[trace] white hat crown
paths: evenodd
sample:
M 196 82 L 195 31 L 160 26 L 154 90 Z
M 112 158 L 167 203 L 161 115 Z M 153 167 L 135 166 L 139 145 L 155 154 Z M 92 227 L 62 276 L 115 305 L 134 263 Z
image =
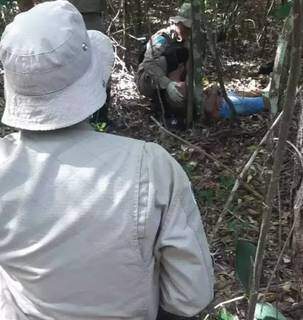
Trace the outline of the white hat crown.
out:
M 0 56 L 6 75 L 6 79 L 10 85 L 17 93 L 28 96 L 35 95 L 41 95 L 51 93 L 70 85 L 83 75 L 87 69 L 91 60 L 90 43 L 83 19 L 80 13 L 68 1 L 58 0 L 55 6 L 50 2 L 38 5 L 28 12 L 20 14 L 15 18 L 14 22 L 9 25 L 4 32 L 0 46 Z
M 4 70 L 4 84 L 6 104 L 2 119 L 4 124 L 21 129 L 32 130 L 53 130 L 70 126 L 84 120 L 103 106 L 106 100 L 106 84 L 109 79 L 114 59 L 112 44 L 109 38 L 101 32 L 94 30 L 86 30 L 84 22 L 80 13 L 72 4 L 65 0 L 58 0 L 41 3 L 25 13 L 18 14 L 12 23 L 6 27 L 0 43 L 0 57 Z

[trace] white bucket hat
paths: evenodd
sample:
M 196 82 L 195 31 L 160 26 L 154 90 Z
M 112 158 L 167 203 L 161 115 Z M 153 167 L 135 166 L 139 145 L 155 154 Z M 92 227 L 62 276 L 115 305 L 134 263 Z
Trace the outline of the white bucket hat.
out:
M 6 27 L 0 43 L 0 56 L 4 69 L 4 84 L 6 104 L 2 120 L 4 124 L 21 129 L 32 130 L 53 130 L 73 125 L 87 118 L 105 104 L 106 96 L 106 85 L 109 79 L 114 59 L 112 44 L 108 37 L 98 31 L 87 31 L 82 16 L 72 4 L 64 0 L 58 0 L 43 3 L 26 12 L 17 15 L 12 23 Z

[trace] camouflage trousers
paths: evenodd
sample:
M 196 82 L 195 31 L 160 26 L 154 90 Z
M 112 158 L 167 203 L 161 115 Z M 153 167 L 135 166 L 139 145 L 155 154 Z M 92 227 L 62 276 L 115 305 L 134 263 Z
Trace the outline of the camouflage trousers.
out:
M 170 97 L 165 89 L 158 89 L 151 75 L 147 72 L 140 66 L 135 77 L 136 84 L 139 92 L 143 95 L 152 99 L 152 105 L 156 112 L 162 109 L 161 105 L 163 105 L 165 113 L 168 116 L 172 114 L 182 117 L 186 116 L 187 101 L 186 96 L 186 89 L 182 90 L 182 94 L 184 95 L 185 99 L 181 102 L 175 100 Z M 170 80 L 175 81 L 174 78 Z M 185 84 L 185 82 L 181 82 Z

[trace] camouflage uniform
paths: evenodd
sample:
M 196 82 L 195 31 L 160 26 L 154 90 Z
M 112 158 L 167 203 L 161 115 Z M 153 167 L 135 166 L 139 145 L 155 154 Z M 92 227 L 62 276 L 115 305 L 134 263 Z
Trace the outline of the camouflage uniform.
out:
M 167 94 L 166 90 L 170 82 L 175 81 L 170 78 L 169 73 L 171 70 L 166 54 L 165 54 L 170 47 L 178 44 L 178 45 L 188 49 L 189 45 L 188 41 L 180 42 L 176 30 L 175 24 L 179 22 L 183 23 L 187 27 L 191 27 L 191 20 L 190 16 L 191 12 L 191 6 L 187 3 L 182 6 L 179 11 L 179 15 L 170 19 L 174 24 L 155 33 L 150 39 L 147 44 L 146 50 L 143 61 L 139 65 L 136 77 L 136 82 L 139 92 L 143 95 L 152 98 L 156 109 L 159 108 L 160 101 L 158 96 L 160 95 L 166 112 L 185 115 L 187 102 L 186 101 L 186 96 L 182 102 L 175 101 Z
M 161 30 L 154 34 L 148 42 L 143 62 L 139 65 L 136 77 L 136 81 L 139 92 L 143 95 L 151 98 L 157 101 L 157 88 L 159 88 L 163 102 L 168 104 L 168 108 L 173 109 L 177 108 L 182 109 L 186 108 L 186 103 L 185 99 L 182 103 L 177 103 L 176 101 L 172 101 L 165 91 L 168 85 L 172 80 L 168 76 L 168 67 L 166 58 L 164 54 L 171 45 L 177 42 L 177 36 L 173 25 Z M 188 43 L 181 44 L 186 47 Z

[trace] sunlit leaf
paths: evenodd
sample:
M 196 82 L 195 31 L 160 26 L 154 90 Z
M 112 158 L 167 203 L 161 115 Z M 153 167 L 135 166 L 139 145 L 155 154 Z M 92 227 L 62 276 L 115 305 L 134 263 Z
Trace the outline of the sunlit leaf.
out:
M 233 315 L 224 308 L 222 308 L 219 313 L 218 318 L 218 320 L 237 320 L 238 318 L 238 317 Z
M 290 12 L 291 9 L 293 4 L 292 1 L 288 1 L 288 2 L 284 4 L 279 6 L 278 8 L 274 9 L 271 13 L 271 15 L 279 19 L 284 19 L 289 16 Z
M 257 320 L 287 320 L 274 306 L 268 303 L 258 303 L 256 306 L 254 319 Z

